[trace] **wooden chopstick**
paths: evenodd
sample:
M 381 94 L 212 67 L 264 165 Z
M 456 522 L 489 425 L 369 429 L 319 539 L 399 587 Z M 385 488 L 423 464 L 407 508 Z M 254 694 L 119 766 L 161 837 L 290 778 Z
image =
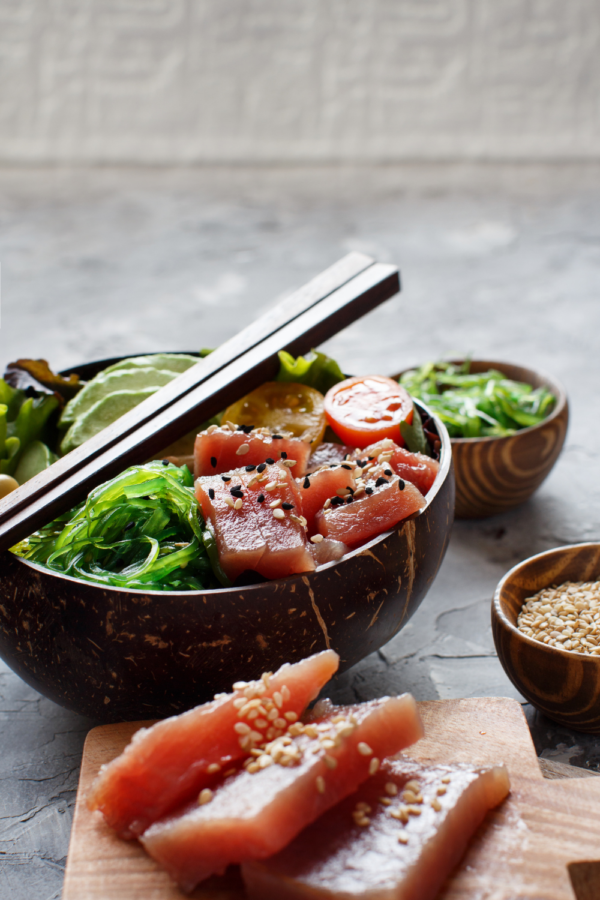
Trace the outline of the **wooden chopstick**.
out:
M 91 489 L 131 465 L 146 460 L 243 395 L 277 374 L 279 364 L 277 352 L 283 348 L 294 355 L 306 353 L 399 291 L 399 277 L 397 267 L 373 263 L 355 277 L 285 325 L 184 394 L 156 415 L 111 444 L 102 452 L 44 493 L 38 495 L 26 506 L 16 510 L 11 517 L 0 523 L 0 551 L 6 550 L 85 498 Z
M 321 273 L 223 344 L 209 356 L 177 377 L 112 424 L 23 485 L 0 501 L 0 522 L 7 521 L 19 510 L 29 506 L 34 499 L 48 492 L 125 436 L 152 419 L 198 385 L 206 381 L 233 361 L 272 335 L 363 271 L 374 265 L 374 259 L 361 253 L 352 252 Z

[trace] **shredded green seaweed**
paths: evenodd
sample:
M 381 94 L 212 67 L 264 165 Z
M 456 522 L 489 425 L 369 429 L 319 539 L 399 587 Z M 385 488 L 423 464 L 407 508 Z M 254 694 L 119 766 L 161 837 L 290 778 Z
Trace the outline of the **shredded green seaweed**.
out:
M 451 437 L 509 436 L 521 429 L 539 424 L 549 414 L 555 402 L 555 396 L 545 387 L 534 389 L 531 385 L 510 380 L 497 370 L 491 370 L 481 373 L 471 373 L 468 359 L 462 366 L 444 362 L 431 362 L 401 375 L 400 382 L 412 396 L 426 403 L 445 424 Z
M 218 586 L 205 545 L 205 526 L 193 488 L 193 477 L 188 468 L 155 461 L 144 465 L 134 466 L 92 491 L 84 504 L 61 516 L 12 549 L 14 553 L 57 572 L 97 583 L 126 588 L 166 591 L 202 590 Z

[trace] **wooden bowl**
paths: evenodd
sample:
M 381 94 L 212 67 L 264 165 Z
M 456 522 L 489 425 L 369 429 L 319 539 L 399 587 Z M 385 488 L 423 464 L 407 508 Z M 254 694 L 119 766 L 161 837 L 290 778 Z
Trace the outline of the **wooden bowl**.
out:
M 549 474 L 557 459 L 565 441 L 569 414 L 567 396 L 561 385 L 552 378 L 538 371 L 502 362 L 473 360 L 471 364 L 471 372 L 482 372 L 494 367 L 510 379 L 531 384 L 534 388 L 545 386 L 556 396 L 556 403 L 551 413 L 538 425 L 522 429 L 510 437 L 451 438 L 456 480 L 456 518 L 480 518 L 504 512 L 522 503 L 529 498 Z
M 5 552 L 0 559 L 0 656 L 30 685 L 59 704 L 102 721 L 162 718 L 210 699 L 216 692 L 229 691 L 234 680 L 251 678 L 331 646 L 341 655 L 341 672 L 389 641 L 408 621 L 423 600 L 444 558 L 453 521 L 454 481 L 449 435 L 441 422 L 435 419 L 442 445 L 440 470 L 422 511 L 343 558 L 306 574 L 249 586 L 197 592 L 145 592 L 104 587 L 57 574 Z M 95 373 L 93 366 L 74 369 L 87 378 Z M 95 364 L 96 372 L 108 363 Z
M 510 570 L 498 584 L 492 606 L 492 629 L 497 652 L 504 669 L 515 686 L 536 708 L 558 723 L 583 732 L 600 733 L 600 658 L 547 646 L 524 635 L 516 627 L 517 617 L 525 600 L 544 588 L 566 582 L 596 581 L 600 579 L 600 543 L 585 543 L 554 549 L 531 557 Z

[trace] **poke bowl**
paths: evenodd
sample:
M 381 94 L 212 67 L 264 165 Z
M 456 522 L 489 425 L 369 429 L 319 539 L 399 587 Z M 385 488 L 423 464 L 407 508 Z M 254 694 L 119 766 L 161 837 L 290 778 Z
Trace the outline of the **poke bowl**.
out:
M 422 602 L 439 569 L 448 544 L 454 514 L 454 480 L 450 440 L 445 426 L 422 405 L 416 404 L 439 443 L 439 470 L 420 510 L 342 557 L 304 573 L 259 583 L 205 590 L 168 591 L 136 590 L 96 584 L 56 572 L 6 551 L 3 556 L 0 588 L 0 655 L 27 683 L 52 700 L 76 712 L 105 722 L 166 717 L 212 698 L 213 694 L 228 690 L 237 677 L 250 678 L 329 647 L 339 652 L 341 672 L 384 645 L 406 624 Z M 115 360 L 107 360 L 68 370 L 88 379 Z

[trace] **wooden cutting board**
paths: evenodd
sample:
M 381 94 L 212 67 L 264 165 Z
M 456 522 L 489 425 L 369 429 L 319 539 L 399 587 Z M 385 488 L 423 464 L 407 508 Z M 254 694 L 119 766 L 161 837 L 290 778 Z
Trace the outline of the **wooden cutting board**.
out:
M 450 877 L 438 900 L 590 900 L 600 898 L 600 777 L 546 781 L 541 772 L 531 737 L 518 701 L 500 698 L 423 702 L 419 704 L 427 736 L 406 753 L 417 761 L 434 763 L 465 762 L 477 764 L 506 763 L 512 784 L 510 797 L 489 816 L 478 831 L 461 865 Z M 185 896 L 135 842 L 121 841 L 105 826 L 99 813 L 89 813 L 84 799 L 100 765 L 117 756 L 141 723 L 125 723 L 94 728 L 85 743 L 62 900 L 182 900 Z M 244 892 L 239 876 L 234 868 L 222 878 L 215 877 L 198 888 L 190 897 L 206 900 L 243 900 Z

